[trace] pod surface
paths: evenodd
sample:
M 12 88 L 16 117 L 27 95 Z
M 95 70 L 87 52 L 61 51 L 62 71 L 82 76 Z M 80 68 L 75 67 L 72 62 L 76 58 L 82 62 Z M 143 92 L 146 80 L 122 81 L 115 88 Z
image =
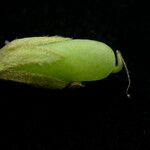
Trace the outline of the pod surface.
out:
M 60 55 L 65 58 L 63 59 L 62 59 L 61 63 L 54 63 L 49 71 L 50 74 L 58 78 L 62 79 L 66 81 L 87 81 L 98 80 L 107 77 L 112 71 L 115 65 L 115 57 L 114 53 L 110 47 L 109 47 L 105 44 L 100 42 L 89 40 L 82 40 L 78 39 L 80 40 L 71 40 L 62 42 L 44 45 L 44 47 L 49 48 L 54 52 L 59 55 Z

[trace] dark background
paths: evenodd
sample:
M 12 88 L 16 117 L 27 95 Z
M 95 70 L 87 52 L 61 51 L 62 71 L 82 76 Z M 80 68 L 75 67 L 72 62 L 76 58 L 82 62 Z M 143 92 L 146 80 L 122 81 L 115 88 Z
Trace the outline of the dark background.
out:
M 130 99 L 127 98 L 125 93 L 128 82 L 124 69 L 119 74 L 114 74 L 103 80 L 89 83 L 86 83 L 86 88 L 71 90 L 72 89 L 57 90 L 53 90 L 33 87 L 18 83 L 0 80 L 0 98 L 2 105 L 2 115 L 1 120 L 3 135 L 2 143 L 6 149 L 15 150 L 30 150 L 34 149 L 39 150 L 69 150 L 88 149 L 92 150 L 96 149 L 101 150 L 124 150 L 122 149 L 143 150 L 150 149 L 150 115 L 149 111 L 150 89 L 149 63 L 150 23 L 149 6 L 144 0 L 139 4 L 136 0 L 116 1 L 93 0 L 79 1 L 60 1 L 56 1 L 42 2 L 32 1 L 24 3 L 23 1 L 17 2 L 13 1 L 1 3 L 0 8 L 0 45 L 3 46 L 5 40 L 11 41 L 16 38 L 20 38 L 33 36 L 58 35 L 67 37 L 91 39 L 101 41 L 111 46 L 115 50 L 120 49 L 129 68 L 132 83 L 129 91 L 131 95 Z

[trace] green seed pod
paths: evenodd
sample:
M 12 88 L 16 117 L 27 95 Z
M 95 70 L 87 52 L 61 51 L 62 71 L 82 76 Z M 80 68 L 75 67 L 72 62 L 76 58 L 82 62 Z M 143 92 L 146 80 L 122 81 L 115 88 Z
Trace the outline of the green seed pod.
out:
M 81 82 L 85 81 L 89 81 L 100 80 L 107 77 L 109 74 L 118 72 L 122 69 L 123 65 L 123 60 L 121 54 L 117 50 L 116 58 L 114 53 L 111 48 L 104 43 L 92 40 L 80 39 L 74 39 L 61 37 L 57 36 L 51 37 L 34 37 L 28 38 L 18 39 L 6 44 L 3 48 L 0 49 L 0 79 L 11 80 L 21 82 L 37 86 L 48 87 L 48 88 L 57 89 L 57 88 L 61 89 L 69 85 L 80 85 L 81 87 Z M 117 60 L 117 65 L 115 64 Z

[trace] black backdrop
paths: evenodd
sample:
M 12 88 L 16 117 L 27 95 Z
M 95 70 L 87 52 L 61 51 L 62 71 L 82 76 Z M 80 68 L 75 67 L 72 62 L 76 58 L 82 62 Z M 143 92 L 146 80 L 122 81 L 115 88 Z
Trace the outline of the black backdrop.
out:
M 120 49 L 128 66 L 130 72 L 132 84 L 130 90 L 131 98 L 127 99 L 125 91 L 128 83 L 126 75 L 124 70 L 117 74 L 111 75 L 106 79 L 99 81 L 86 83 L 86 87 L 81 89 L 50 90 L 50 89 L 37 88 L 14 82 L 0 80 L 0 98 L 2 105 L 2 116 L 1 123 L 3 126 L 2 130 L 4 130 L 2 144 L 11 150 L 30 150 L 34 149 L 38 150 L 61 149 L 67 150 L 74 149 L 82 149 L 115 150 L 124 149 L 141 150 L 149 149 L 150 127 L 150 114 L 147 109 L 149 105 L 150 95 L 149 60 L 149 50 L 150 20 L 148 4 L 144 1 L 139 4 L 136 0 L 118 1 L 89 0 L 85 1 L 56 1 L 42 2 L 33 1 L 28 3 L 23 1 L 17 2 L 5 2 L 0 4 L 0 43 L 2 48 L 5 40 L 11 41 L 16 38 L 35 36 L 42 36 L 47 35 L 51 36 L 56 35 L 75 38 L 83 38 L 101 41 L 109 45 L 115 50 Z

